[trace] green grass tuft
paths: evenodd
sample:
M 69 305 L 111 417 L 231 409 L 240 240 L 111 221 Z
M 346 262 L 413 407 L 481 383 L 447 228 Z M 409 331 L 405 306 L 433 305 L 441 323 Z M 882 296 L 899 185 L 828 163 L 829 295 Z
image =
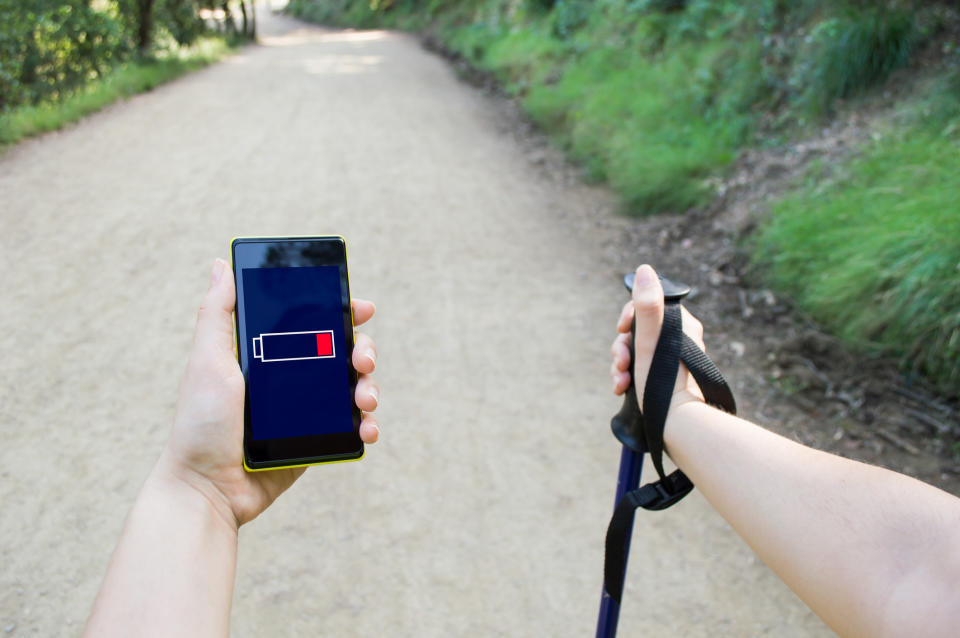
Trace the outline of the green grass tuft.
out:
M 0 146 L 11 144 L 28 137 L 55 130 L 95 112 L 116 101 L 154 88 L 186 73 L 222 59 L 231 47 L 223 38 L 209 37 L 201 39 L 191 46 L 168 51 L 154 59 L 120 65 L 102 77 L 92 81 L 85 87 L 69 94 L 57 101 L 15 108 L 0 114 Z
M 905 369 L 926 375 L 946 394 L 960 397 L 960 215 L 956 212 L 960 194 L 960 115 L 954 107 L 954 115 L 892 131 L 832 176 L 812 174 L 807 184 L 774 206 L 772 220 L 756 237 L 757 261 L 766 268 L 775 287 L 790 294 L 798 306 L 831 331 L 866 350 L 899 356 Z
M 524 102 L 531 115 L 548 130 L 559 131 L 564 144 L 593 177 L 605 179 L 622 195 L 627 211 L 640 214 L 685 210 L 705 203 L 711 195 L 706 179 L 731 162 L 750 131 L 750 121 L 735 103 L 739 99 L 729 91 L 718 97 L 713 87 L 721 80 L 714 74 L 717 59 L 730 59 L 723 48 L 713 45 L 692 45 L 672 48 L 671 53 L 655 60 L 640 56 L 625 58 L 619 50 L 603 49 L 591 52 L 569 64 L 554 85 L 536 84 Z
M 909 12 L 882 8 L 874 8 L 866 11 L 848 11 L 840 16 L 823 20 L 815 25 L 806 39 L 807 43 L 801 50 L 791 80 L 801 106 L 810 114 L 820 117 L 839 98 L 844 98 L 883 80 L 893 71 L 907 61 L 915 39 L 913 17 Z

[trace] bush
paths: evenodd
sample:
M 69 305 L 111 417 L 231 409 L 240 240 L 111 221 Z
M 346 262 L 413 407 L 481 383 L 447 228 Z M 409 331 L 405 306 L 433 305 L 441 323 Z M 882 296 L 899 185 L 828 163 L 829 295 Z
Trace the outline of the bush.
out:
M 878 141 L 836 175 L 812 173 L 807 185 L 774 206 L 772 221 L 757 235 L 757 263 L 768 269 L 773 286 L 790 294 L 799 307 L 827 328 L 868 351 L 897 355 L 906 369 L 928 376 L 948 395 L 960 396 L 960 237 L 960 218 L 955 209 L 960 197 L 960 119 L 956 96 L 944 93 L 935 98 L 939 110 L 926 103 L 919 107 L 916 122 Z
M 112 67 L 129 50 L 119 24 L 107 14 L 91 9 L 84 0 L 35 0 L 25 3 L 14 0 L 0 0 L 0 110 L 56 97 L 81 85 L 91 78 L 101 75 Z
M 222 58 L 229 50 L 229 44 L 222 38 L 210 37 L 197 39 L 193 45 L 168 52 L 155 58 L 120 64 L 95 82 L 90 83 L 55 102 L 45 102 L 35 105 L 25 105 L 0 113 L 0 147 L 16 142 L 26 137 L 58 129 L 70 122 L 75 121 L 117 100 L 148 90 L 182 75 L 187 72 L 204 66 Z
M 587 0 L 557 0 L 552 10 L 552 33 L 557 37 L 564 39 L 569 37 L 577 30 L 586 24 L 593 9 L 593 5 Z
M 638 213 L 685 210 L 703 202 L 709 191 L 706 180 L 715 169 L 730 162 L 743 131 L 730 118 L 707 118 L 690 95 L 687 69 L 697 66 L 698 57 L 709 57 L 709 51 L 692 47 L 682 54 L 673 55 L 657 65 L 639 57 L 624 62 L 616 51 L 596 52 L 569 66 L 557 86 L 534 87 L 525 103 L 533 117 L 552 130 L 560 130 L 572 155 L 585 166 L 594 178 L 608 180 L 623 195 L 627 210 Z
M 331 0 L 323 2 L 318 2 L 314 0 L 292 0 L 287 6 L 287 11 L 292 15 L 317 23 L 338 26 L 349 26 L 363 28 L 378 26 L 378 11 L 384 11 L 392 6 L 392 3 L 385 3 L 381 0 L 365 1 L 358 2 L 354 0 Z
M 914 37 L 913 15 L 904 11 L 877 8 L 866 12 L 847 11 L 844 15 L 824 20 L 816 24 L 806 39 L 806 45 L 801 49 L 791 80 L 791 85 L 805 109 L 813 115 L 823 114 L 836 99 L 848 97 L 861 90 L 882 81 L 894 70 L 906 62 L 912 48 Z

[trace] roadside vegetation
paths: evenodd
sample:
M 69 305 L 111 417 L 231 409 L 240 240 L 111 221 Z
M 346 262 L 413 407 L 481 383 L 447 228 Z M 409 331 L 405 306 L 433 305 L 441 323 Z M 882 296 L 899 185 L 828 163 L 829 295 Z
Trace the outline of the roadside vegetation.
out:
M 0 0 L 0 147 L 26 137 L 59 128 L 119 99 L 148 89 L 219 59 L 232 47 L 255 36 L 255 18 L 250 0 L 196 2 L 189 0 Z
M 772 214 L 743 245 L 771 286 L 790 295 L 799 309 L 865 352 L 899 357 L 906 372 L 922 374 L 948 396 L 960 397 L 960 90 L 960 14 L 952 3 L 914 0 L 764 0 L 746 3 L 727 0 L 429 0 L 292 0 L 288 10 L 300 17 L 329 24 L 359 27 L 387 26 L 419 31 L 476 67 L 490 73 L 593 179 L 607 181 L 622 197 L 625 213 L 683 212 L 705 206 L 716 196 L 716 185 L 745 148 L 777 148 L 814 134 L 835 116 L 886 90 L 890 83 L 912 83 L 895 116 L 843 165 L 813 167 L 794 191 L 772 206 Z
M 958 395 L 960 383 L 960 74 L 937 78 L 921 98 L 909 99 L 890 123 L 878 129 L 872 141 L 850 162 L 841 166 L 813 165 L 797 190 L 773 205 L 772 217 L 755 236 L 755 258 L 778 288 L 788 292 L 800 307 L 826 327 L 858 347 L 871 352 L 900 354 L 908 368 L 938 382 L 944 393 Z

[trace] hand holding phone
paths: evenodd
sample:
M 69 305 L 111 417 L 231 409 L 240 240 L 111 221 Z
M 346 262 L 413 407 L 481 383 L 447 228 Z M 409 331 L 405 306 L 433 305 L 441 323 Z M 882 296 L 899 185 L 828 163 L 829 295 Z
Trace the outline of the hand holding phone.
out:
M 188 365 L 181 383 L 173 430 L 156 468 L 172 479 L 184 481 L 202 492 L 225 518 L 237 525 L 250 521 L 266 508 L 302 474 L 305 468 L 249 473 L 243 469 L 244 381 L 234 350 L 234 312 L 236 288 L 230 266 L 218 259 L 213 268 L 210 286 L 201 305 Z M 360 373 L 355 396 L 356 404 L 365 412 L 359 428 L 359 437 L 367 444 L 377 441 L 380 426 L 371 413 L 376 407 L 376 386 L 370 376 L 374 369 L 374 343 L 366 336 L 358 332 L 352 355 L 353 367 Z M 374 305 L 369 301 L 353 300 L 353 321 L 358 327 L 374 315 Z
M 234 238 L 231 248 L 237 292 L 236 317 L 237 352 L 246 387 L 244 442 L 244 465 L 250 472 L 360 459 L 364 453 L 359 431 L 362 415 L 353 398 L 359 378 L 350 355 L 354 349 L 353 321 L 350 302 L 345 240 L 337 235 L 312 237 Z

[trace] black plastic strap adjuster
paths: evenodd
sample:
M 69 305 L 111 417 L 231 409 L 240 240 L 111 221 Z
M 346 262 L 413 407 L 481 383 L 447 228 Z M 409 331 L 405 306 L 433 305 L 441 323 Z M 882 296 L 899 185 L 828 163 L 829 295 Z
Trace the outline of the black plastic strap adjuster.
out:
M 665 509 L 673 505 L 683 498 L 693 490 L 694 485 L 681 471 L 677 470 L 664 478 L 648 485 L 657 492 L 657 499 L 645 505 L 642 505 L 643 508 L 652 511 L 657 511 Z

